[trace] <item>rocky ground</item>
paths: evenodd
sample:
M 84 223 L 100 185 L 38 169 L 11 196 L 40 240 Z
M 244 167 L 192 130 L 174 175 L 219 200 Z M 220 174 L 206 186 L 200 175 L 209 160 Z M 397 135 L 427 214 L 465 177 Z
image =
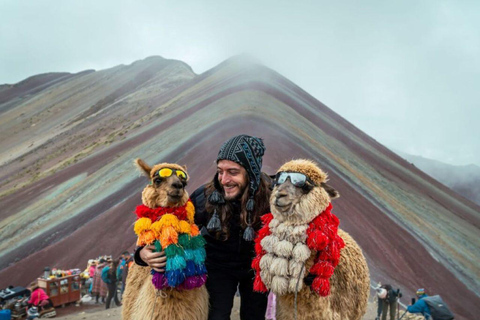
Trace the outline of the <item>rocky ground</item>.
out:
M 104 304 L 100 305 L 84 305 L 80 307 L 76 307 L 73 305 L 58 309 L 58 317 L 55 319 L 64 320 L 81 320 L 85 319 L 92 320 L 104 320 L 102 319 L 121 320 L 121 307 L 114 307 L 106 310 Z M 363 318 L 363 320 L 374 320 L 376 312 L 376 305 L 374 302 L 370 302 L 366 314 Z M 240 303 L 239 305 L 240 300 L 237 296 L 235 299 L 234 307 L 232 311 L 231 320 L 240 320 L 239 311 Z M 404 319 L 408 319 L 406 316 Z

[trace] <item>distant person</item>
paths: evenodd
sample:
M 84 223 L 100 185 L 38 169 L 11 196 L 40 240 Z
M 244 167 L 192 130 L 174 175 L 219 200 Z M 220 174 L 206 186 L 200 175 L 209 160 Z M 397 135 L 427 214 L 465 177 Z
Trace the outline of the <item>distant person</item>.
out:
M 93 278 L 95 273 L 97 262 L 96 260 L 89 260 L 89 269 L 88 271 L 90 278 Z
M 387 314 L 390 314 L 389 320 L 395 320 L 397 310 L 398 302 L 398 298 L 401 297 L 400 289 L 394 290 L 390 284 L 386 284 L 380 286 L 377 291 L 378 302 L 379 304 L 377 311 L 379 317 L 381 312 L 382 317 L 380 318 L 383 320 L 387 320 Z
M 105 303 L 105 299 L 107 292 L 107 285 L 103 282 L 102 277 L 102 273 L 103 269 L 106 265 L 106 260 L 102 258 L 97 265 L 93 279 L 92 292 L 96 299 L 96 303 L 99 303 L 99 298 L 101 298 L 101 303 Z
M 380 281 L 375 289 L 377 298 L 377 318 L 376 316 L 375 320 L 380 320 L 381 315 L 382 313 L 383 305 L 383 301 L 386 297 L 387 295 L 387 291 L 384 287 L 383 289 L 382 286 Z
M 108 289 L 108 293 L 106 301 L 106 309 L 109 309 L 112 299 L 114 299 L 116 305 L 121 306 L 120 302 L 117 295 L 117 284 L 118 278 L 117 271 L 119 264 L 119 260 L 114 260 L 107 266 L 102 270 L 102 279 L 107 285 Z
M 31 292 L 30 298 L 28 301 L 28 307 L 35 307 L 37 308 L 39 312 L 44 309 L 49 309 L 53 307 L 53 305 L 49 297 L 43 289 L 39 287 L 37 282 L 35 281 L 30 284 L 29 289 Z
M 427 320 L 453 320 L 454 318 L 453 314 L 445 303 L 439 295 L 431 296 L 431 297 L 427 295 L 424 288 L 419 288 L 416 293 L 418 299 L 415 303 L 415 298 L 412 298 L 412 304 L 406 308 L 409 313 L 419 313 L 423 315 Z
M 124 257 L 124 266 L 122 267 L 121 274 L 121 279 L 122 283 L 121 294 L 123 295 L 126 285 L 126 281 L 128 274 L 129 270 L 131 266 L 134 262 L 133 260 L 133 256 L 127 251 L 123 253 Z

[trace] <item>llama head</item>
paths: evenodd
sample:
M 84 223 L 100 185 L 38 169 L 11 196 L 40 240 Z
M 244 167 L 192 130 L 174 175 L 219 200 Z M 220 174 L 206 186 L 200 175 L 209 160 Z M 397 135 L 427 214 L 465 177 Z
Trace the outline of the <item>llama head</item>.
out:
M 310 222 L 319 214 L 325 210 L 332 199 L 339 197 L 339 193 L 327 184 L 327 174 L 320 169 L 317 164 L 309 160 L 300 159 L 290 161 L 281 166 L 277 173 L 275 180 L 275 185 L 271 195 L 270 202 L 271 210 L 274 217 L 280 221 L 287 221 L 292 224 L 305 224 Z
M 135 163 L 142 173 L 149 178 L 150 184 L 145 187 L 142 193 L 142 201 L 144 205 L 150 208 L 165 207 L 176 207 L 184 205 L 188 201 L 189 195 L 185 189 L 189 177 L 186 170 L 186 167 L 170 163 L 161 163 L 151 167 L 141 159 L 136 159 Z

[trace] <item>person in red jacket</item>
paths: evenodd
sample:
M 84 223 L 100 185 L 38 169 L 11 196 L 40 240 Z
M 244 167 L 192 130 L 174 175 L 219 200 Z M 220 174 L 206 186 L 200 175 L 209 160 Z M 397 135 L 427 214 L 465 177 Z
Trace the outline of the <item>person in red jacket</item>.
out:
M 43 289 L 39 287 L 37 282 L 31 282 L 29 290 L 30 288 L 31 293 L 30 298 L 28 302 L 28 307 L 36 306 L 40 312 L 43 309 L 48 309 L 52 307 L 53 305 L 49 297 Z

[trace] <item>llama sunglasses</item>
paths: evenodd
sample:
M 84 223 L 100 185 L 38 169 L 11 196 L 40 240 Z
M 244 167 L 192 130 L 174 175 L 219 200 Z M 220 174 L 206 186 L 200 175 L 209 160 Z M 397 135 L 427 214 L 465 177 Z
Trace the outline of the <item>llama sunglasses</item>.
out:
M 178 177 L 183 180 L 187 180 L 187 175 L 184 171 L 176 169 L 166 168 L 162 168 L 155 173 L 154 177 L 158 176 L 158 177 L 162 178 L 166 178 L 171 176 L 175 173 L 177 177 Z
M 290 179 L 290 182 L 295 186 L 300 188 L 305 186 L 306 182 L 307 182 L 314 186 L 316 185 L 310 178 L 305 175 L 301 173 L 293 172 L 278 172 L 275 178 L 274 184 L 276 185 L 280 185 L 284 183 L 287 179 Z

